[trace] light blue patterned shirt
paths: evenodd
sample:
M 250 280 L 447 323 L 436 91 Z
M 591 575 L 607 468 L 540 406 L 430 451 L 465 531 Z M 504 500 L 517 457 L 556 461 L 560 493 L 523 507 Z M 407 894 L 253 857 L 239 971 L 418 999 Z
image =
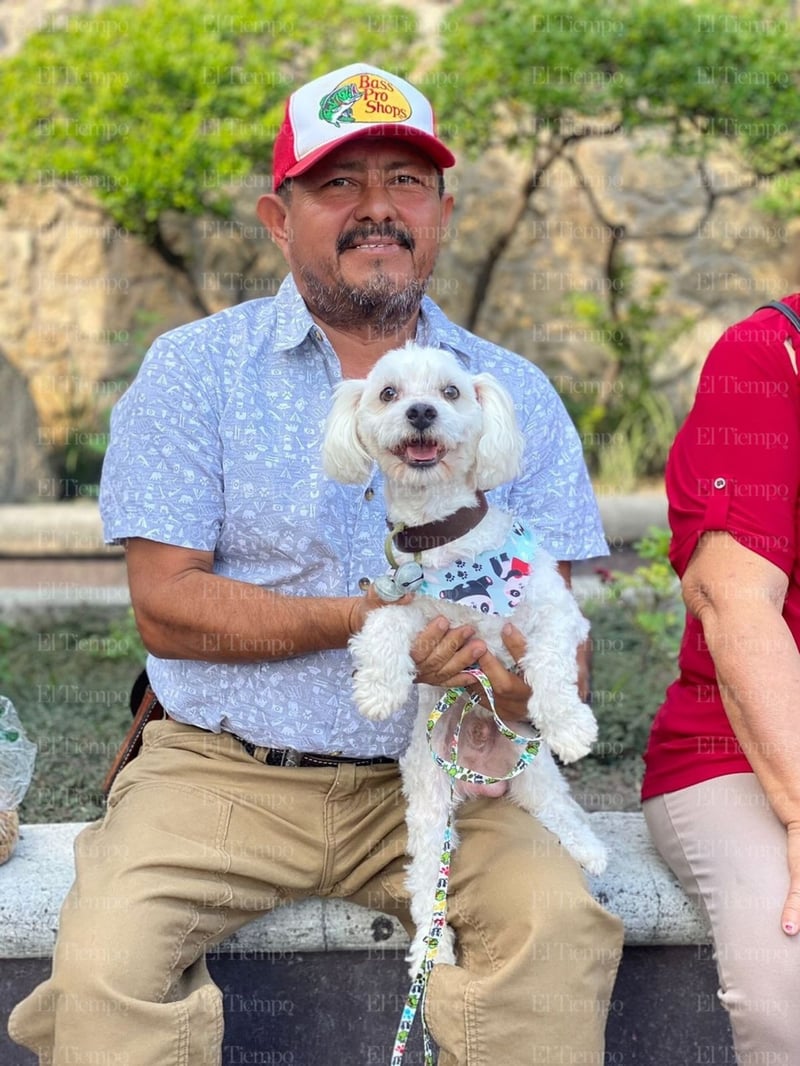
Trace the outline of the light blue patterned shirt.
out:
M 345 487 L 326 478 L 321 467 L 321 437 L 334 386 L 342 379 L 338 359 L 288 276 L 275 297 L 248 301 L 167 333 L 152 344 L 137 377 L 113 410 L 110 444 L 103 469 L 100 505 L 107 542 L 139 537 L 214 553 L 216 573 L 294 596 L 351 596 L 360 594 L 359 579 L 384 573 L 385 512 L 380 474 L 375 470 L 367 485 Z M 229 730 L 259 745 L 360 756 L 397 756 L 408 744 L 411 710 L 378 724 L 360 717 L 350 699 L 351 664 L 347 650 L 328 650 L 293 658 L 230 664 L 148 658 L 147 668 L 154 690 L 173 718 L 214 731 Z M 527 443 L 522 476 L 488 495 L 495 504 L 515 511 L 554 558 L 570 560 L 605 554 L 607 549 L 577 435 L 556 392 L 541 371 L 525 359 L 478 338 L 450 322 L 430 299 L 424 298 L 416 341 L 452 350 L 471 373 L 491 372 L 511 391 Z

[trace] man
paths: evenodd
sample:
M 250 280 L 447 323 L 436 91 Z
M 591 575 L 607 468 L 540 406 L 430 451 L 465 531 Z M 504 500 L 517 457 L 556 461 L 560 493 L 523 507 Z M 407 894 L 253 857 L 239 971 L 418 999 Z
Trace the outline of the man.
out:
M 358 63 L 314 80 L 291 95 L 274 151 L 274 193 L 259 200 L 258 214 L 285 255 L 291 272 L 274 299 L 254 300 L 176 330 L 154 343 L 137 379 L 115 409 L 101 500 L 107 538 L 126 544 L 131 597 L 149 657 L 148 674 L 169 717 L 146 727 L 143 751 L 116 779 L 105 820 L 83 832 L 77 846 L 77 881 L 65 904 L 52 976 L 12 1014 L 11 1033 L 48 1063 L 96 1062 L 111 1048 L 125 1048 L 131 1066 L 190 1066 L 221 1061 L 222 1003 L 203 962 L 204 949 L 279 902 L 312 894 L 344 897 L 408 919 L 404 884 L 405 834 L 397 758 L 407 744 L 412 710 L 379 724 L 360 719 L 350 700 L 347 641 L 379 603 L 369 579 L 386 569 L 381 489 L 376 477 L 359 489 L 332 483 L 321 473 L 321 435 L 333 388 L 343 377 L 362 377 L 381 354 L 410 338 L 454 350 L 468 367 L 495 372 L 516 396 L 528 443 L 525 473 L 494 497 L 529 519 L 550 552 L 566 561 L 606 550 L 576 435 L 553 389 L 536 367 L 455 327 L 424 294 L 453 205 L 441 174 L 455 159 L 437 138 L 430 104 L 412 85 L 388 73 Z M 604 1021 L 620 947 L 620 924 L 593 901 L 574 862 L 539 824 L 505 800 L 476 799 L 461 806 L 448 912 L 460 944 L 460 965 L 434 967 L 424 1009 L 444 1066 L 602 1062 Z M 414 649 L 420 682 L 466 684 L 465 668 L 477 660 L 494 686 L 501 714 L 519 719 L 529 694 L 521 679 L 503 668 L 465 625 L 451 631 L 442 618 L 425 629 Z M 524 648 L 513 626 L 505 639 L 516 659 Z

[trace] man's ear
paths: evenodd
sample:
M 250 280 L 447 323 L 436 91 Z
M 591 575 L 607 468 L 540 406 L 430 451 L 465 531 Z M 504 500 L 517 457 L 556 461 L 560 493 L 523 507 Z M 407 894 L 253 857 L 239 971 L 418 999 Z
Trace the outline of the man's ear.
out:
M 289 240 L 289 228 L 287 204 L 278 194 L 264 194 L 257 200 L 256 211 L 259 219 L 270 234 L 275 243 L 279 246 L 286 258 Z

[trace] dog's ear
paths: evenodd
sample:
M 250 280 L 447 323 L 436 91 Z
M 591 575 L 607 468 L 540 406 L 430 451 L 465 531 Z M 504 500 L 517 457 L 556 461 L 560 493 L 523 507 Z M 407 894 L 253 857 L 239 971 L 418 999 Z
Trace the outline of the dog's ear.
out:
M 357 432 L 356 412 L 365 387 L 364 380 L 349 380 L 340 383 L 335 389 L 333 402 L 327 418 L 322 450 L 323 466 L 326 474 L 333 479 L 346 484 L 360 484 L 366 480 L 372 468 L 372 459 L 364 449 Z
M 523 452 L 524 441 L 517 424 L 513 402 L 507 390 L 490 374 L 479 374 L 472 379 L 478 401 L 483 411 L 483 426 L 477 449 L 476 475 L 478 488 L 484 490 L 491 489 L 515 477 L 519 471 Z

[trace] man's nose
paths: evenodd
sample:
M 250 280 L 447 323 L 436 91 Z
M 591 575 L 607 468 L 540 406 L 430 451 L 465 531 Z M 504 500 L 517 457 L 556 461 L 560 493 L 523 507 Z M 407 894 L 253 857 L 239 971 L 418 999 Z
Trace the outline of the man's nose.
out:
M 369 219 L 376 222 L 395 218 L 397 213 L 395 204 L 388 186 L 377 176 L 369 179 L 363 186 L 355 212 L 355 216 L 360 220 Z

